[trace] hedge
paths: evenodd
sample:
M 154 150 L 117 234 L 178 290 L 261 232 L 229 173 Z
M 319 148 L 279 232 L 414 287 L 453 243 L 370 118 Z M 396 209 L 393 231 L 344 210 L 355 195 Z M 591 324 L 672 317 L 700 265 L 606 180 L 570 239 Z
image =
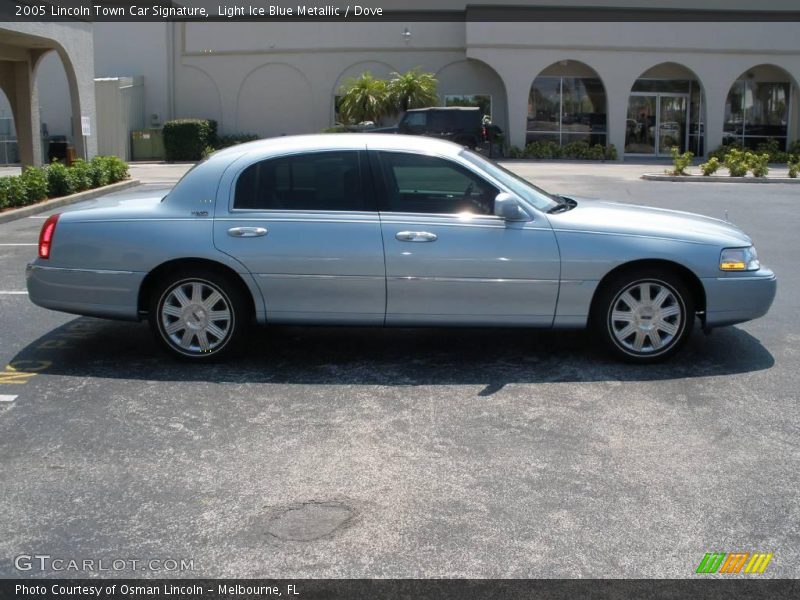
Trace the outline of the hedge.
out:
M 607 146 L 600 144 L 591 145 L 585 141 L 576 141 L 560 146 L 557 142 L 546 140 L 541 140 L 528 143 L 523 150 L 513 145 L 509 151 L 509 158 L 557 159 L 561 158 L 587 160 L 617 160 L 617 151 L 613 144 Z
M 76 160 L 70 168 L 56 161 L 45 167 L 26 167 L 21 175 L 0 177 L 0 209 L 26 206 L 48 198 L 54 198 L 124 180 L 128 177 L 128 164 L 116 156 L 96 156 L 90 161 Z
M 749 151 L 759 155 L 768 154 L 768 163 L 786 163 L 800 156 L 800 140 L 796 140 L 790 143 L 786 151 L 781 149 L 781 144 L 775 139 L 771 138 L 764 142 L 759 143 L 756 147 L 755 151 L 745 147 L 739 142 L 721 145 L 708 153 L 709 158 L 716 158 L 721 162 L 733 150 L 741 151 L 745 152 Z
M 179 119 L 166 122 L 163 128 L 163 132 L 166 161 L 196 161 L 202 158 L 205 150 L 209 147 L 213 148 L 217 141 L 216 136 L 216 122 L 203 119 Z

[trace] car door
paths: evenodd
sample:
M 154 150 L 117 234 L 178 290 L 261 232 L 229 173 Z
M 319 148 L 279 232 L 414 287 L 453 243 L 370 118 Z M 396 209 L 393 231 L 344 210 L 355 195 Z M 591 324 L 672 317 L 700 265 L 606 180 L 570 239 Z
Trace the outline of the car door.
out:
M 509 222 L 493 214 L 495 196 L 502 189 L 451 157 L 378 150 L 370 153 L 374 172 L 378 173 L 382 199 L 380 212 L 386 259 L 387 289 L 387 325 L 408 324 L 521 325 L 552 326 L 559 286 L 559 254 L 555 236 L 546 218 L 540 214 L 528 222 Z
M 366 151 L 334 150 L 309 152 L 252 160 L 247 164 L 233 166 L 234 172 L 226 174 L 221 185 L 214 225 L 214 241 L 217 248 L 236 258 L 254 275 L 265 299 L 267 320 L 271 322 L 382 324 L 385 312 L 385 270 L 381 233 L 371 180 L 363 176 L 366 168 Z

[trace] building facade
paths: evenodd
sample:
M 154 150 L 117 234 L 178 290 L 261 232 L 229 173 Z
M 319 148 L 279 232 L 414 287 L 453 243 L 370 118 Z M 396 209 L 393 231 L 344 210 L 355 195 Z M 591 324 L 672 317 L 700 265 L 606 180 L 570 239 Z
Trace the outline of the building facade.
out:
M 799 137 L 800 21 L 762 17 L 795 8 L 790 0 L 706 0 L 706 14 L 692 17 L 697 1 L 675 0 L 666 8 L 652 0 L 562 0 L 560 7 L 576 7 L 568 21 L 471 21 L 468 2 L 441 0 L 428 7 L 451 10 L 462 20 L 435 22 L 254 22 L 94 23 L 95 75 L 99 77 L 144 76 L 146 123 L 162 123 L 169 118 L 192 117 L 216 119 L 221 133 L 251 133 L 266 136 L 317 132 L 335 123 L 337 91 L 347 79 L 368 71 L 379 78 L 417 67 L 437 74 L 441 104 L 478 104 L 505 132 L 509 144 L 522 147 L 530 141 L 549 140 L 562 145 L 581 140 L 615 146 L 620 158 L 668 155 L 672 145 L 702 155 L 724 142 L 739 141 L 752 148 L 770 139 L 784 148 Z M 592 9 L 614 6 L 620 21 L 598 21 Z M 648 22 L 625 21 L 627 11 L 643 10 Z M 730 19 L 733 11 L 759 11 L 754 20 Z M 49 123 L 64 122 L 55 109 L 45 117 Z M 551 1 L 527 0 L 525 7 L 552 5 Z M 408 4 L 389 1 L 381 3 L 389 8 Z

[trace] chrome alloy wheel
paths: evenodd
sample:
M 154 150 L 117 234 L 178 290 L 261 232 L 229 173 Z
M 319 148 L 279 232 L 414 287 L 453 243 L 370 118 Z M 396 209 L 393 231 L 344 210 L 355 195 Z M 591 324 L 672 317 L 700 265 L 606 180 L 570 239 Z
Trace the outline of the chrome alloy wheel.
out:
M 665 352 L 671 348 L 679 338 L 685 318 L 685 306 L 678 293 L 664 282 L 656 280 L 646 280 L 631 283 L 616 296 L 611 304 L 608 319 L 609 330 L 615 342 L 623 351 L 636 356 L 652 356 Z
M 188 355 L 207 354 L 215 352 L 227 343 L 232 330 L 233 319 L 230 301 L 223 291 L 207 280 L 182 280 L 166 291 L 162 299 L 159 311 L 160 323 L 162 332 L 180 352 Z

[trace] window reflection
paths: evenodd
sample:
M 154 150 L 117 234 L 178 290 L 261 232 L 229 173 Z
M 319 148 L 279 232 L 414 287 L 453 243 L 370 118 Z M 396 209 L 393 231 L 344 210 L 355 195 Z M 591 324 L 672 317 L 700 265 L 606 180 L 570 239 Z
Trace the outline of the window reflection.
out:
M 770 139 L 777 140 L 781 148 L 786 148 L 791 88 L 789 82 L 763 82 L 752 79 L 740 79 L 733 84 L 726 99 L 724 129 L 724 143 L 737 142 L 748 148 L 754 148 Z
M 530 89 L 526 142 L 541 140 L 549 140 L 561 145 L 583 140 L 591 144 L 606 144 L 606 126 L 607 118 L 606 97 L 602 82 L 595 78 L 542 76 L 535 79 Z

